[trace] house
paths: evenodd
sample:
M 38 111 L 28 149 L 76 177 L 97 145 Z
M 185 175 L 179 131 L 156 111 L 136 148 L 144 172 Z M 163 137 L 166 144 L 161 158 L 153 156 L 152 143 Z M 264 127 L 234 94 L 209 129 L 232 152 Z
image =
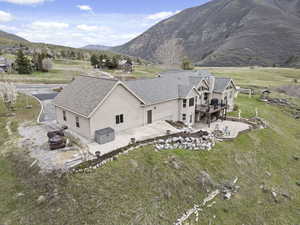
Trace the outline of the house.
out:
M 218 78 L 214 76 L 206 71 L 183 71 L 169 71 L 161 74 L 155 78 L 121 81 L 116 79 L 98 78 L 87 76 L 79 76 L 70 84 L 55 98 L 54 103 L 56 111 L 57 121 L 61 125 L 66 125 L 73 131 L 89 139 L 95 139 L 95 133 L 100 130 L 108 128 L 112 128 L 116 133 L 129 129 L 143 126 L 161 120 L 180 121 L 189 126 L 193 126 L 197 123 L 209 123 L 214 119 L 222 118 L 226 117 L 227 112 L 233 109 L 236 90 L 233 80 L 228 78 Z
M 4 72 L 11 72 L 12 70 L 13 65 L 13 61 L 8 59 L 4 57 L 0 57 L 0 70 Z
M 120 69 L 121 69 L 125 72 L 128 73 L 132 73 L 133 71 L 133 63 L 129 60 L 120 60 L 118 64 Z

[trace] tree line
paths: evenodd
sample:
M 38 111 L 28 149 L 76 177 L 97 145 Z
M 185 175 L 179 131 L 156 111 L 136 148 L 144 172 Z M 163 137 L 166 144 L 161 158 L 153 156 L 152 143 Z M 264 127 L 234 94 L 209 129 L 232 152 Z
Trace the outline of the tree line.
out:
M 48 72 L 52 69 L 53 65 L 51 56 L 47 54 L 48 53 L 42 51 L 40 52 L 36 52 L 32 55 L 32 59 L 24 54 L 22 50 L 19 50 L 17 54 L 16 60 L 14 65 L 14 69 L 20 74 L 31 74 L 35 71 Z
M 105 69 L 112 69 L 110 70 L 116 69 L 120 69 L 120 67 L 125 65 L 129 67 L 133 65 L 133 61 L 130 57 L 119 55 L 115 55 L 111 56 L 104 54 L 100 54 L 98 55 L 93 53 L 90 59 L 91 64 L 94 68 Z M 136 61 L 137 64 L 142 64 L 141 60 L 137 58 Z M 121 61 L 122 63 L 123 65 L 121 65 Z

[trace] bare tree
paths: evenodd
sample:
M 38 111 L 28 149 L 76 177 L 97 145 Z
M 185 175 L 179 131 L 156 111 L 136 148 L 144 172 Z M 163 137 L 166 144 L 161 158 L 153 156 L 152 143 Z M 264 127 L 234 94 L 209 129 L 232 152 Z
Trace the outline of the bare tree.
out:
M 15 85 L 13 85 L 13 83 L 4 82 L 0 82 L 0 95 L 9 113 L 9 114 L 13 111 L 13 107 L 16 103 L 17 99 L 17 91 Z
M 52 60 L 49 58 L 44 58 L 42 61 L 42 67 L 43 71 L 47 72 L 52 69 L 53 65 Z

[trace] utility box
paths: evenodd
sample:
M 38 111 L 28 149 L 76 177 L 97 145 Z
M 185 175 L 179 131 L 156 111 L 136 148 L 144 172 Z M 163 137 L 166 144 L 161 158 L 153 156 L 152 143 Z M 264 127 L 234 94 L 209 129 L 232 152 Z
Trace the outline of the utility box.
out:
M 105 144 L 111 142 L 115 140 L 115 132 L 112 128 L 108 127 L 110 128 L 107 128 L 95 131 L 95 141 L 99 144 Z

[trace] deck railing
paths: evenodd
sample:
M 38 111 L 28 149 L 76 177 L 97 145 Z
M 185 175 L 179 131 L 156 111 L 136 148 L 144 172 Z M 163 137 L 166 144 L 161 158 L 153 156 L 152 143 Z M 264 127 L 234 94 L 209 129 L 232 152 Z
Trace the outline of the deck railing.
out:
M 215 105 L 196 105 L 196 111 L 201 112 L 213 113 L 227 108 L 227 105 L 223 104 L 219 104 Z

